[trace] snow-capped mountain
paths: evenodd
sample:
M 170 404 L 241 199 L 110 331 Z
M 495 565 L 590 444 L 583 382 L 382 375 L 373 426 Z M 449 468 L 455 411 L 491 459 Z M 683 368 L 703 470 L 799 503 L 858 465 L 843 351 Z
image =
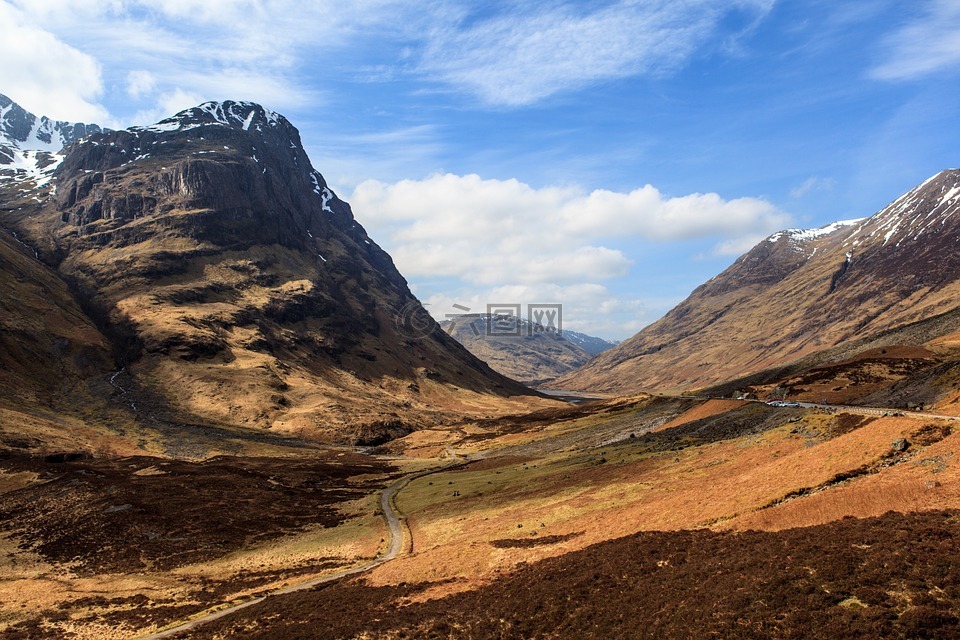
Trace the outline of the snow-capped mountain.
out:
M 620 391 L 665 388 L 694 388 L 737 378 L 851 340 L 929 318 L 956 308 L 960 290 L 960 170 L 950 169 L 933 176 L 869 218 L 831 224 L 815 230 L 791 230 L 775 233 L 735 261 L 727 270 L 702 285 L 663 318 L 558 382 L 568 389 Z
M 207 125 L 219 125 L 261 132 L 272 127 L 276 127 L 286 120 L 283 116 L 256 103 L 245 101 L 234 101 L 216 102 L 210 101 L 180 112 L 149 126 L 132 128 L 136 131 L 151 131 L 160 133 L 171 131 L 184 131 Z
M 563 329 L 563 337 L 577 345 L 591 355 L 595 356 L 605 351 L 614 347 L 621 342 L 617 341 L 610 341 L 583 333 L 567 329 Z
M 29 179 L 38 182 L 40 186 L 48 181 L 50 174 L 63 158 L 58 154 L 65 146 L 87 135 L 104 131 L 100 126 L 51 120 L 45 116 L 39 117 L 27 111 L 7 97 L 0 93 L 0 179 Z

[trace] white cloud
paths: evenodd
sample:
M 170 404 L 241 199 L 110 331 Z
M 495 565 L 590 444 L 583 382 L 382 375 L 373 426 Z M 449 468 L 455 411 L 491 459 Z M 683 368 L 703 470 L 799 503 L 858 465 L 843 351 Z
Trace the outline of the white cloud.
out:
M 749 12 L 753 22 L 770 10 L 774 0 L 657 0 L 645 2 L 622 1 L 586 10 L 577 5 L 548 3 L 531 5 L 534 9 L 472 22 L 473 16 L 465 12 L 445 26 L 435 26 L 430 32 L 421 63 L 421 70 L 436 78 L 467 90 L 493 105 L 517 106 L 530 104 L 560 91 L 588 86 L 599 81 L 673 70 L 687 60 L 694 51 L 708 41 L 722 19 L 737 9 Z
M 151 94 L 155 90 L 156 84 L 156 79 L 154 75 L 148 71 L 142 70 L 135 70 L 128 73 L 127 78 L 127 92 L 131 97 L 136 98 Z
M 479 96 L 492 105 L 526 105 L 563 90 L 585 88 L 599 81 L 673 70 L 687 61 L 735 13 L 749 26 L 766 15 L 775 0 L 653 0 L 645 2 L 622 0 L 597 7 L 566 3 L 510 4 L 494 12 L 479 3 L 474 10 L 417 0 L 358 0 L 350 3 L 300 2 L 293 0 L 0 0 L 0 7 L 17 18 L 0 20 L 0 41 L 14 64 L 5 64 L 4 88 L 20 99 L 73 118 L 96 119 L 111 125 L 144 124 L 131 118 L 156 113 L 168 96 L 185 94 L 207 99 L 241 98 L 259 101 L 283 112 L 316 106 L 324 97 L 315 90 L 303 90 L 303 73 L 371 74 L 379 78 L 432 79 Z M 114 104 L 101 95 L 105 86 L 135 103 L 106 119 L 100 103 Z M 355 52 L 382 48 L 382 55 L 372 61 Z M 16 23 L 34 37 L 13 39 Z M 37 53 L 36 44 L 56 43 Z M 21 82 L 10 80 L 21 69 Z
M 886 53 L 886 60 L 871 71 L 874 77 L 887 80 L 905 80 L 928 76 L 936 72 L 960 68 L 960 3 L 956 0 L 930 0 L 917 17 L 909 21 L 884 42 Z
M 716 194 L 695 194 L 671 199 L 649 185 L 626 194 L 600 190 L 587 193 L 574 187 L 546 187 L 537 189 L 516 180 L 485 180 L 476 175 L 442 174 L 420 181 L 406 180 L 391 184 L 368 180 L 358 185 L 349 199 L 359 220 L 389 249 L 402 273 L 412 277 L 455 277 L 469 283 L 485 285 L 553 283 L 566 285 L 607 280 L 627 275 L 633 260 L 623 249 L 608 246 L 638 240 L 661 242 L 713 237 L 730 242 L 788 227 L 791 218 L 768 202 L 750 197 L 727 201 Z
M 313 3 L 279 0 L 0 0 L 0 53 L 5 54 L 0 85 L 13 99 L 38 112 L 118 126 L 145 123 L 134 118 L 155 114 L 176 96 L 191 95 L 203 100 L 232 98 L 258 101 L 278 110 L 292 110 L 317 105 L 323 95 L 315 90 L 304 89 L 300 78 L 304 68 L 336 64 L 336 56 L 374 25 L 385 37 L 396 29 L 401 13 L 415 10 L 396 0 L 360 0 L 342 5 L 327 2 Z M 98 104 L 113 96 L 125 112 L 109 114 Z M 108 91 L 122 92 L 123 96 L 102 95 L 105 84 Z
M 5 2 L 0 1 L 0 59 L 4 60 L 0 68 L 0 90 L 27 109 L 37 114 L 65 120 L 94 122 L 101 121 L 106 117 L 106 111 L 98 102 L 103 86 L 99 64 L 94 58 L 70 46 L 51 34 L 30 24 L 22 13 Z
M 759 228 L 773 230 L 788 222 L 789 217 L 766 200 L 751 198 L 725 200 L 715 193 L 697 194 L 668 198 L 650 184 L 628 193 L 621 193 L 602 190 L 594 191 L 582 201 L 570 203 L 564 207 L 569 226 L 574 230 L 587 232 L 604 229 L 636 235 L 655 240 L 672 240 L 718 236 L 737 236 L 755 231 Z
M 831 178 L 824 178 L 812 176 L 800 184 L 790 190 L 790 196 L 795 199 L 799 199 L 812 192 L 817 191 L 829 191 L 835 188 L 836 184 L 835 180 Z

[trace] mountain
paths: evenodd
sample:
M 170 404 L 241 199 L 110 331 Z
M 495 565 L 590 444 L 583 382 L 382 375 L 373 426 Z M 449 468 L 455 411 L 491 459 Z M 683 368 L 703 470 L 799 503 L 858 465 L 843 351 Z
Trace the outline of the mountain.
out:
M 577 345 L 592 356 L 595 356 L 616 346 L 620 341 L 609 341 L 604 339 L 568 329 L 563 329 L 563 338 Z
M 815 230 L 791 230 L 774 234 L 735 261 L 728 269 L 696 289 L 685 301 L 633 337 L 555 382 L 566 389 L 625 392 L 643 389 L 675 390 L 702 387 L 751 374 L 836 345 L 942 314 L 956 308 L 960 284 L 960 170 L 952 169 L 935 175 L 869 218 L 832 224 Z
M 3 109 L 6 146 L 15 149 L 15 160 L 0 187 L 0 223 L 28 247 L 43 274 L 59 278 L 85 317 L 108 341 L 115 363 L 98 381 L 109 379 L 138 424 L 146 420 L 263 429 L 310 439 L 374 443 L 426 426 L 518 407 L 505 398 L 530 396 L 530 390 L 492 371 L 439 329 L 412 294 L 389 256 L 375 243 L 309 162 L 296 129 L 283 116 L 248 102 L 205 103 L 149 126 L 115 131 L 38 119 L 7 100 Z M 47 331 L 39 311 L 24 319 L 24 330 L 36 338 Z M 22 170 L 18 158 L 41 158 L 36 141 L 43 142 L 48 166 Z M 30 365 L 39 380 L 56 374 L 40 358 Z
M 0 93 L 0 180 L 16 178 L 21 179 L 27 178 L 40 179 L 57 165 L 61 157 L 57 153 L 70 143 L 87 135 L 104 131 L 100 126 L 51 120 L 46 117 L 38 117 L 28 112 L 4 95 Z
M 531 386 L 539 386 L 586 363 L 596 354 L 591 352 L 612 347 L 612 343 L 581 333 L 564 330 L 560 332 L 545 330 L 542 326 L 521 318 L 483 314 L 465 314 L 440 323 L 441 328 L 463 345 L 474 355 L 502 374 Z M 494 323 L 504 323 L 508 330 L 497 331 Z

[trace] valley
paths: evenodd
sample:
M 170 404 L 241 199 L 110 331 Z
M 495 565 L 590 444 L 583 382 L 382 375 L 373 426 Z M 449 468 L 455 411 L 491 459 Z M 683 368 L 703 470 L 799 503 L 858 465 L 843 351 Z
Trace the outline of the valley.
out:
M 427 312 L 395 265 L 313 167 L 295 127 L 281 115 L 250 102 L 205 102 L 148 126 L 116 131 L 37 118 L 3 97 L 0 200 L 0 633 L 12 639 L 308 638 L 851 637 L 951 637 L 960 633 L 960 314 L 956 302 L 960 171 L 940 172 L 870 218 L 770 235 L 664 316 L 621 344 L 529 324 L 522 339 L 479 340 L 487 315 L 471 314 L 440 324 Z
M 219 537 L 225 512 L 202 495 L 184 496 L 185 504 L 201 505 L 215 520 L 199 520 L 193 533 L 159 517 L 170 501 L 148 502 L 142 494 L 109 493 L 129 508 L 100 515 L 137 515 L 133 530 L 168 528 L 188 535 L 162 536 L 147 564 L 126 565 L 100 552 L 62 565 L 54 548 L 78 549 L 89 534 L 72 529 L 63 540 L 50 525 L 31 528 L 52 536 L 48 544 L 26 539 L 31 552 L 19 551 L 21 573 L 41 558 L 49 558 L 33 583 L 62 585 L 48 593 L 47 607 L 8 629 L 28 639 L 70 628 L 86 638 L 181 637 L 347 637 L 373 629 L 383 637 L 451 632 L 487 638 L 489 621 L 514 606 L 500 596 L 537 576 L 537 585 L 555 570 L 562 585 L 590 590 L 617 576 L 634 576 L 629 584 L 656 591 L 666 578 L 650 570 L 690 561 L 695 548 L 733 563 L 747 544 L 771 554 L 789 539 L 817 540 L 824 529 L 865 548 L 893 543 L 876 535 L 890 526 L 917 534 L 926 563 L 949 562 L 957 556 L 942 541 L 957 539 L 960 480 L 952 463 L 957 437 L 951 417 L 919 414 L 867 415 L 837 409 L 785 408 L 741 401 L 639 396 L 628 400 L 602 401 L 532 420 L 501 420 L 497 431 L 478 426 L 458 434 L 443 432 L 442 452 L 428 459 L 422 437 L 397 440 L 379 453 L 390 465 L 343 451 L 323 467 L 320 460 L 283 463 L 284 475 L 271 462 L 213 460 L 203 465 L 254 473 L 247 485 L 231 479 L 230 530 L 246 530 L 244 548 L 210 547 L 196 555 L 163 551 L 205 531 Z M 923 613 L 949 627 L 956 589 L 935 574 L 911 573 L 912 564 L 859 578 L 826 575 L 815 626 L 842 624 L 888 632 L 907 628 L 918 607 L 877 592 L 909 577 L 911 600 L 927 593 Z M 577 617 L 587 606 L 608 625 L 614 620 L 603 597 L 537 623 L 518 611 L 503 633 L 536 635 L 559 624 L 581 625 Z M 52 494 L 108 472 L 102 462 L 48 463 L 64 475 L 43 484 Z M 783 632 L 804 630 L 815 612 L 802 610 L 802 582 L 781 585 Z M 197 473 L 157 460 L 123 459 L 133 482 Z M 846 551 L 806 542 L 803 565 L 824 571 Z M 580 584 L 567 571 L 611 562 L 620 568 Z M 310 491 L 322 490 L 338 517 L 323 521 Z M 761 562 L 738 569 L 742 580 L 768 582 Z M 267 489 L 277 520 L 265 519 L 253 492 Z M 177 631 L 178 622 L 207 610 L 217 615 L 190 629 Z M 98 599 L 89 594 L 108 588 L 148 597 Z M 247 502 L 257 511 L 257 526 L 251 530 L 236 507 Z M 688 633 L 713 623 L 684 613 Z M 108 527 L 92 523 L 101 532 L 129 536 L 115 522 Z M 407 528 L 398 531 L 393 518 L 372 517 L 394 510 Z M 306 479 L 329 473 L 329 490 Z M 346 483 L 353 495 L 345 494 L 341 473 L 363 474 Z M 288 519 L 303 508 L 308 527 Z M 30 473 L 25 467 L 6 467 L 6 475 Z M 758 625 L 770 612 L 762 608 L 752 612 Z M 62 509 L 49 511 L 56 519 L 73 520 Z M 688 575 L 682 578 L 670 589 L 690 588 Z M 282 536 L 256 542 L 270 528 Z M 348 619 L 335 612 L 360 605 Z M 170 634 L 150 636 L 150 629 L 166 627 Z M 612 559 L 622 553 L 640 564 Z M 631 552 L 615 550 L 626 544 L 639 545 Z M 219 613 L 231 601 L 243 607 Z M 838 606 L 852 598 L 864 605 Z M 110 630 L 94 621 L 113 620 Z

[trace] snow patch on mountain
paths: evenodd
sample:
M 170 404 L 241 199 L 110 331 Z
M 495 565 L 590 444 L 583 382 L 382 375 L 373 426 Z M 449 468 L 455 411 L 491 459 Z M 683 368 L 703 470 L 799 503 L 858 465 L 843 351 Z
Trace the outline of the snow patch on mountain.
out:
M 30 181 L 35 183 L 35 188 L 44 187 L 64 158 L 59 152 L 67 145 L 90 134 L 104 131 L 100 126 L 51 120 L 46 117 L 38 117 L 24 109 L 7 97 L 0 93 L 0 180 Z
M 770 236 L 767 240 L 770 243 L 775 243 L 785 238 L 795 250 L 801 251 L 805 251 L 808 243 L 815 240 L 832 234 L 842 229 L 862 223 L 866 218 L 860 218 L 856 219 L 848 220 L 834 222 L 819 228 L 811 229 L 790 229 L 778 232 Z M 816 253 L 817 249 L 814 247 L 810 255 L 812 257 Z
M 225 126 L 246 131 L 252 130 L 261 132 L 265 129 L 279 126 L 284 120 L 283 116 L 252 102 L 227 100 L 223 102 L 210 101 L 178 113 L 146 127 L 132 127 L 134 131 L 140 130 L 158 133 L 189 130 L 205 126 Z
M 892 242 L 896 247 L 908 240 L 917 240 L 925 234 L 939 232 L 960 210 L 960 170 L 950 169 L 932 176 L 917 187 L 906 193 L 875 215 L 867 219 L 851 233 L 845 244 L 850 243 L 855 247 L 864 243 L 873 238 L 882 236 L 884 246 Z
M 20 181 L 33 181 L 36 189 L 46 185 L 52 177 L 53 173 L 63 160 L 63 155 L 40 150 L 29 150 L 25 151 L 13 150 L 13 161 L 5 165 L 0 165 L 0 180 L 13 179 Z

